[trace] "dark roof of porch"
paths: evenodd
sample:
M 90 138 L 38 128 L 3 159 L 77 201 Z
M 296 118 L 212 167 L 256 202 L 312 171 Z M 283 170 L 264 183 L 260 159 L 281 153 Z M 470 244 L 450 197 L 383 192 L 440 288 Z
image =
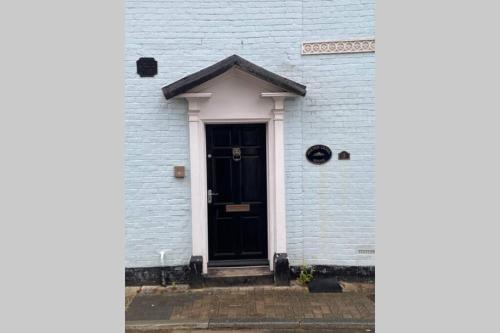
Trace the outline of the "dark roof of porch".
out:
M 306 86 L 303 85 L 274 73 L 252 63 L 237 55 L 233 55 L 227 58 L 201 70 L 163 87 L 162 90 L 166 99 L 170 99 L 191 89 L 213 78 L 222 74 L 233 67 L 237 67 L 237 68 L 283 89 L 288 92 L 294 93 L 301 96 L 305 96 L 306 92 Z

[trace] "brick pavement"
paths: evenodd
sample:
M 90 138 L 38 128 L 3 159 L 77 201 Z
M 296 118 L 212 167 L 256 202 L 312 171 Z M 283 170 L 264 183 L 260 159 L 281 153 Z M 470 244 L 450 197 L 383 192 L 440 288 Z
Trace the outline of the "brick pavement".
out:
M 183 325 L 187 328 L 228 328 L 232 327 L 247 328 L 285 327 L 304 327 L 308 325 L 325 326 L 332 324 L 361 325 L 372 327 L 374 323 L 375 304 L 372 300 L 373 288 L 367 290 L 357 290 L 353 288 L 349 291 L 341 293 L 309 293 L 306 288 L 296 287 L 287 287 L 258 286 L 254 287 L 210 288 L 198 290 L 173 290 L 166 288 L 152 288 L 141 290 L 134 298 L 125 312 L 127 328 L 137 327 L 133 324 L 141 324 L 154 323 L 173 328 Z

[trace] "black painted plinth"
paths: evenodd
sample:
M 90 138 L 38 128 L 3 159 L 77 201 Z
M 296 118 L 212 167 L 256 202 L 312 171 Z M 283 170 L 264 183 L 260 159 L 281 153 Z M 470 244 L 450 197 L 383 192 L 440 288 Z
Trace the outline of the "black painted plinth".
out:
M 189 276 L 189 267 L 186 265 L 182 265 L 178 266 L 149 267 L 127 268 L 125 270 L 125 282 L 126 286 L 158 285 L 167 285 L 174 282 L 179 283 L 187 283 Z
M 308 285 L 309 292 L 313 293 L 320 292 L 342 292 L 342 288 L 339 283 L 336 277 L 329 277 L 327 278 L 317 278 L 312 280 Z
M 202 288 L 203 286 L 203 278 L 202 274 L 203 260 L 202 256 L 192 256 L 190 260 L 189 267 L 189 273 L 190 277 L 189 280 L 189 284 L 191 288 Z
M 145 267 L 125 268 L 125 280 L 126 286 L 159 285 L 168 285 L 172 283 L 188 283 L 191 277 L 191 270 L 189 265 L 180 265 L 179 266 Z M 348 266 L 326 265 L 314 265 L 308 267 L 313 269 L 314 278 L 336 277 L 342 281 L 361 282 L 375 282 L 375 266 Z M 301 266 L 289 266 L 290 279 L 297 279 L 300 273 Z M 201 272 L 201 267 L 196 271 Z M 275 279 L 272 275 L 271 282 Z M 205 277 L 202 282 L 205 283 Z
M 354 281 L 364 282 L 368 281 L 375 282 L 375 266 L 349 266 L 327 265 L 312 265 L 307 268 L 312 268 L 314 277 L 336 277 L 343 281 L 349 281 L 356 282 Z M 300 266 L 290 266 L 291 279 L 295 279 L 299 277 L 301 268 Z
M 275 253 L 273 258 L 274 264 L 274 282 L 276 286 L 286 286 L 290 285 L 290 268 L 288 258 L 286 253 Z

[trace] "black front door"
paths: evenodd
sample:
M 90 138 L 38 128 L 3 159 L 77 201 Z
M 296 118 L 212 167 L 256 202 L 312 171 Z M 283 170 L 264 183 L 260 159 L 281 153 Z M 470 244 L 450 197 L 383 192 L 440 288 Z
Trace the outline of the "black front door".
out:
M 228 260 L 233 260 L 242 262 L 246 260 L 267 258 L 267 239 L 266 140 L 266 129 L 265 124 L 229 124 L 225 125 L 206 125 L 207 145 L 207 157 L 208 213 L 209 248 L 209 258 L 212 262 Z

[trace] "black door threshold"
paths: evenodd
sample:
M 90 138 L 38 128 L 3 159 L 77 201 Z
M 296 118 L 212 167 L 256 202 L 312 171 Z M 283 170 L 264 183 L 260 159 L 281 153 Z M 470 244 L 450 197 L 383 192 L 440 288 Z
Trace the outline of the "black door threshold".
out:
M 207 262 L 208 267 L 227 267 L 248 266 L 264 266 L 269 265 L 269 260 L 265 259 L 244 259 L 240 260 L 211 260 Z

